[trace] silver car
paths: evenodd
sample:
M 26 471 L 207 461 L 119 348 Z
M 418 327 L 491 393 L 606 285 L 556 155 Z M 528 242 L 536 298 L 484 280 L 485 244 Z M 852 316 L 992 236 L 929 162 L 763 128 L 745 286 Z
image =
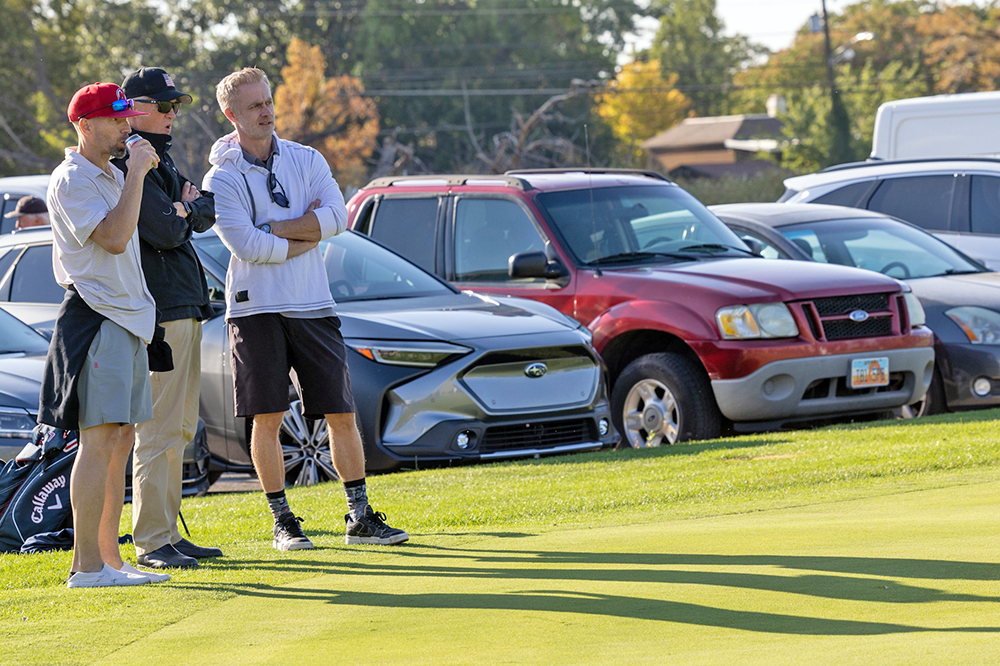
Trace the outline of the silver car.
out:
M 603 364 L 590 343 L 588 330 L 549 306 L 531 301 L 461 292 L 368 238 L 349 232 L 323 242 L 321 246 L 349 354 L 352 383 L 369 472 L 380 472 L 433 465 L 485 461 L 614 447 L 619 437 L 611 426 Z M 248 448 L 251 420 L 235 417 L 225 317 L 217 316 L 203 323 L 201 416 L 206 423 L 213 481 L 225 471 L 253 471 Z M 51 231 L 45 227 L 0 238 L 0 305 L 42 331 L 51 328 L 62 293 L 51 273 Z M 281 433 L 287 483 L 307 484 L 335 478 L 325 423 L 304 418 L 298 398 L 292 391 L 292 408 L 286 413 Z M 225 274 L 230 254 L 212 231 L 192 239 L 205 268 L 217 312 L 222 315 Z

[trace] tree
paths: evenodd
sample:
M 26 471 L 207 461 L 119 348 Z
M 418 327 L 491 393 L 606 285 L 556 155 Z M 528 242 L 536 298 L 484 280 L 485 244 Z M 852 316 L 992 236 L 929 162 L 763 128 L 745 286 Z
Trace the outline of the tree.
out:
M 277 87 L 274 94 L 277 111 L 277 133 L 284 138 L 314 147 L 324 156 L 341 185 L 359 187 L 367 182 L 368 169 L 366 162 L 375 149 L 375 140 L 379 130 L 379 116 L 373 100 L 362 96 L 364 91 L 360 81 L 347 75 L 325 78 L 326 62 L 318 46 L 311 46 L 294 37 L 288 48 L 286 59 L 288 64 L 280 71 L 283 83 Z
M 619 161 L 627 165 L 641 162 L 642 150 L 638 147 L 642 141 L 669 128 L 683 119 L 690 104 L 689 100 L 674 88 L 678 78 L 677 72 L 666 77 L 662 76 L 660 60 L 646 62 L 634 61 L 624 65 L 606 92 L 598 95 L 596 114 L 607 123 L 619 143 L 618 148 Z
M 731 112 L 729 90 L 734 76 L 744 64 L 753 60 L 765 50 L 752 44 L 744 37 L 727 37 L 723 35 L 724 25 L 716 14 L 716 0 L 653 0 L 649 11 L 660 19 L 660 27 L 650 50 L 653 57 L 659 59 L 662 72 L 677 72 L 676 87 L 690 99 L 692 112 L 699 116 L 715 116 Z

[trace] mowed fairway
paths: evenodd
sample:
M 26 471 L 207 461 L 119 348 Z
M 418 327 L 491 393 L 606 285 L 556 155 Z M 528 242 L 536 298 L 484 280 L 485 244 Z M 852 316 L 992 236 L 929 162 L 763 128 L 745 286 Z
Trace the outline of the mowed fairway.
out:
M 995 411 L 916 422 L 763 435 L 655 450 L 578 456 L 505 465 L 414 472 L 371 479 L 372 496 L 391 521 L 411 530 L 411 541 L 399 547 L 346 547 L 342 535 L 342 492 L 337 484 L 291 491 L 293 506 L 309 519 L 304 527 L 319 547 L 312 552 L 278 553 L 269 547 L 267 518 L 259 494 L 211 497 L 185 502 L 185 513 L 196 541 L 222 545 L 228 556 L 175 576 L 171 583 L 128 590 L 69 591 L 62 587 L 68 555 L 0 556 L 0 663 L 337 664 L 996 664 L 1000 656 L 1000 450 Z

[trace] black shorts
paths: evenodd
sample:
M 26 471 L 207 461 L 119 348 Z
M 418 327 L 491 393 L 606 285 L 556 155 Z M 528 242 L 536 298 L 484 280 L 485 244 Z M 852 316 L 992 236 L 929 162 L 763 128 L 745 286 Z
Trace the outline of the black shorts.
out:
M 310 418 L 320 418 L 328 414 L 354 413 L 355 409 L 344 342 L 340 330 L 340 320 L 336 316 L 308 319 L 289 318 L 273 312 L 230 319 L 228 328 L 234 383 L 236 416 L 243 417 L 287 411 L 289 405 L 289 376 L 302 400 L 305 415 Z

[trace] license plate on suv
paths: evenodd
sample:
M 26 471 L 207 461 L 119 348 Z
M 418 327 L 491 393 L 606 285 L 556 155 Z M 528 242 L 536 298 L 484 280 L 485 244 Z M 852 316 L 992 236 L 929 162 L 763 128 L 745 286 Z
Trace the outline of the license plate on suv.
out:
M 884 386 L 889 384 L 889 361 L 887 357 L 852 359 L 850 382 L 850 388 L 857 389 Z

